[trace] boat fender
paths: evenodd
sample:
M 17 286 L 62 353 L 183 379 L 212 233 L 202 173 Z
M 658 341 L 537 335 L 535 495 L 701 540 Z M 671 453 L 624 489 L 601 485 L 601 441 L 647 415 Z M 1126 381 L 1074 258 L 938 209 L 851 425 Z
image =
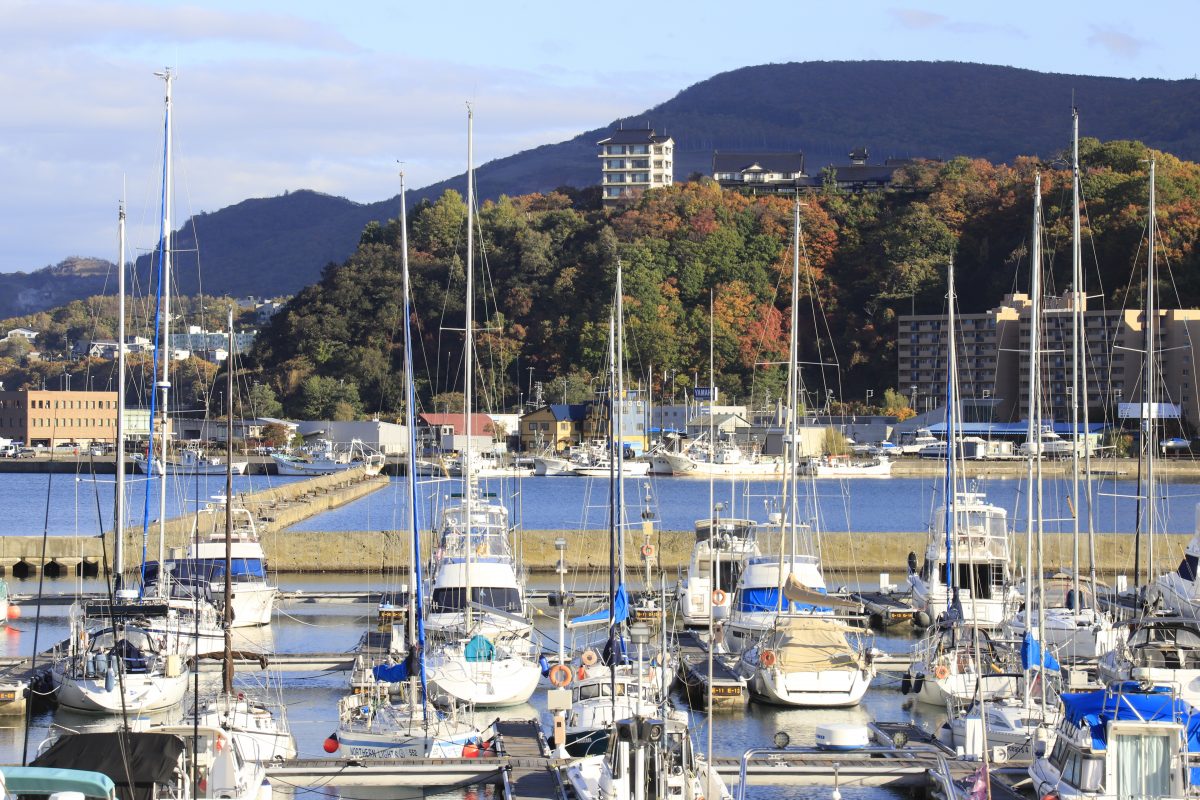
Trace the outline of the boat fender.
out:
M 923 687 L 924 675 L 920 674 L 915 677 L 912 684 L 912 693 L 915 694 L 919 693 Z
M 548 677 L 550 669 L 550 665 L 546 657 L 543 655 L 539 657 L 539 665 L 542 677 Z
M 115 683 L 115 671 L 110 667 L 106 672 L 104 682 L 106 692 L 110 692 L 114 691 Z
M 723 606 L 728 598 L 727 593 L 721 589 L 717 588 L 712 593 L 712 603 L 716 606 Z
M 949 668 L 944 664 L 939 664 L 935 669 L 934 673 L 936 680 L 945 680 L 950 674 Z
M 586 667 L 580 666 L 577 671 L 576 675 L 577 679 L 581 681 L 587 679 L 587 672 Z
M 562 688 L 570 684 L 572 675 L 570 668 L 563 664 L 557 664 L 549 669 L 548 676 L 551 684 L 557 688 Z
M 339 748 L 340 744 L 336 732 L 334 732 L 324 741 L 323 748 L 326 753 L 335 753 Z
M 909 575 L 917 573 L 918 559 L 917 554 L 911 550 L 907 557 L 907 564 Z
M 919 611 L 914 614 L 913 619 L 916 627 L 923 629 L 930 627 L 932 621 L 929 614 L 924 611 Z
M 591 648 L 588 648 L 582 653 L 581 660 L 584 666 L 591 666 L 595 664 L 599 661 L 599 657 L 595 650 Z
M 902 679 L 900 690 L 903 695 L 909 695 L 912 691 L 912 677 L 910 674 L 906 673 Z

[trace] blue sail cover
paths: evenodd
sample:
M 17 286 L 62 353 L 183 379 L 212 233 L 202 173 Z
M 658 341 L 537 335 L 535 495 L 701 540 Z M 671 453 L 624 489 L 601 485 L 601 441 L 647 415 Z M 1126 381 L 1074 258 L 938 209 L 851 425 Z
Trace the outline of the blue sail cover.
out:
M 629 615 L 629 600 L 626 586 L 622 583 L 618 585 L 613 605 L 614 623 L 621 624 L 627 620 Z M 609 612 L 607 608 L 601 608 L 594 612 L 571 620 L 571 625 L 575 625 L 590 622 L 608 621 Z
M 1061 670 L 1061 666 L 1049 649 L 1043 650 L 1039 641 L 1031 633 L 1026 631 L 1021 647 L 1022 667 L 1027 670 L 1034 666 L 1038 666 L 1043 669 L 1051 671 Z

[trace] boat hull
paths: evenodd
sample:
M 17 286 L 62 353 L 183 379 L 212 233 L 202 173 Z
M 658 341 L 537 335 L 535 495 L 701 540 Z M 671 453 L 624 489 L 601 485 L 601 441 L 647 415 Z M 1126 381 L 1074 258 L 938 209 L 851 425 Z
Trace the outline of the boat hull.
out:
M 527 703 L 532 696 L 542 675 L 536 662 L 518 658 L 502 658 L 494 660 L 473 662 L 461 657 L 451 657 L 436 665 L 431 665 L 428 671 L 428 685 L 432 694 L 443 694 L 460 702 L 486 707 L 504 707 Z
M 55 687 L 55 699 L 60 706 L 91 714 L 115 715 L 156 711 L 175 707 L 181 702 L 188 687 L 188 674 L 184 672 L 172 677 L 161 675 L 127 674 L 110 689 L 106 689 L 104 676 L 93 678 L 69 678 L 58 663 L 51 670 L 51 678 Z
M 759 668 L 754 671 L 747 683 L 755 700 L 772 704 L 796 707 L 845 707 L 859 705 L 869 686 L 874 675 L 867 669 L 840 670 L 826 670 L 818 672 L 788 672 L 778 669 Z

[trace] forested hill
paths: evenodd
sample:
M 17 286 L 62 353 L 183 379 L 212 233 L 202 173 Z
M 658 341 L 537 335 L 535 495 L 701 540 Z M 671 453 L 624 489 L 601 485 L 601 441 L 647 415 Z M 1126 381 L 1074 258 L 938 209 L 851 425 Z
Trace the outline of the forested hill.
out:
M 1186 159 L 1200 159 L 1200 80 L 1137 80 L 1041 73 L 1005 67 L 948 62 L 898 62 L 866 61 L 775 64 L 742 68 L 699 82 L 658 106 L 556 144 L 549 144 L 485 164 L 476 171 L 481 198 L 543 192 L 562 186 L 587 187 L 599 181 L 595 142 L 615 128 L 653 126 L 677 139 L 676 179 L 710 171 L 713 150 L 803 150 L 810 175 L 829 163 L 843 163 L 850 148 L 867 145 L 875 162 L 888 157 L 948 158 L 961 155 L 1005 163 L 1019 154 L 1053 157 L 1068 144 L 1072 101 L 1080 108 L 1082 134 L 1102 140 L 1134 139 Z M 277 197 L 251 200 L 196 218 L 204 290 L 210 293 L 271 295 L 295 291 L 317 280 L 324 265 L 349 257 L 366 222 L 395 216 L 396 198 L 366 205 L 305 190 Z M 95 292 L 94 284 L 70 274 L 41 271 L 18 276 L 0 274 L 0 317 L 34 311 Z M 181 253 L 179 289 L 190 294 L 201 288 L 194 257 Z M 463 189 L 462 175 L 413 191 L 408 202 L 438 198 L 446 188 Z M 192 250 L 191 223 L 181 226 L 180 250 Z

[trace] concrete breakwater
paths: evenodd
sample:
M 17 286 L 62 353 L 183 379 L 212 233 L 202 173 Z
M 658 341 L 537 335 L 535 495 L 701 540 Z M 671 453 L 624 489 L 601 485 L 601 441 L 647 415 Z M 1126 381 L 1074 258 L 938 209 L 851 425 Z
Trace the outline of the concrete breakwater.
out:
M 313 516 L 361 498 L 388 485 L 388 477 L 367 476 L 362 469 L 354 469 L 248 493 L 238 494 L 234 505 L 247 508 L 254 516 L 259 534 L 269 558 L 278 532 Z M 44 541 L 38 536 L 0 536 L 0 569 L 4 575 L 26 577 L 44 568 L 48 575 L 97 574 L 105 562 L 112 564 L 114 533 L 110 530 L 102 536 L 51 536 Z M 193 513 L 168 519 L 164 526 L 167 550 L 187 547 L 200 515 Z M 127 565 L 139 561 L 143 543 L 143 528 L 138 526 L 126 528 L 124 539 Z M 152 559 L 157 557 L 160 525 L 152 521 L 149 526 L 148 548 Z M 207 520 L 200 520 L 202 536 L 207 534 Z

